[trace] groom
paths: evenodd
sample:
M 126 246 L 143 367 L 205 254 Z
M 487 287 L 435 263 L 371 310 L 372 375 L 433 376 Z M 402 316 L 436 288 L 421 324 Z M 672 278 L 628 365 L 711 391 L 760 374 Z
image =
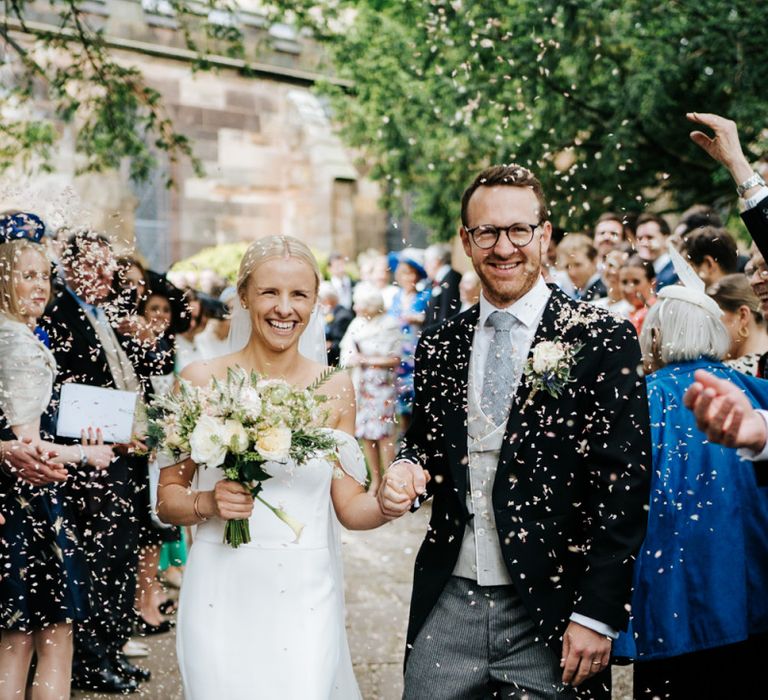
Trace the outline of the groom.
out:
M 524 167 L 494 166 L 480 173 L 463 194 L 461 240 L 483 285 L 480 304 L 424 333 L 417 347 L 413 420 L 399 454 L 385 476 L 379 494 L 381 509 L 393 518 L 405 512 L 416 497 L 433 499 L 430 528 L 417 556 L 409 624 L 404 697 L 408 699 L 521 698 L 609 698 L 611 641 L 627 624 L 633 561 L 645 534 L 650 462 L 649 420 L 637 338 L 631 325 L 587 304 L 575 302 L 543 281 L 542 267 L 552 231 L 540 182 Z

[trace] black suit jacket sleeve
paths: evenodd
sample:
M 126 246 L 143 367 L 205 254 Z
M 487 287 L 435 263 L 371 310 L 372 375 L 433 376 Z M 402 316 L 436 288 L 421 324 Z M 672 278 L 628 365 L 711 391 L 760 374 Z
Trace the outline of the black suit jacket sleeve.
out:
M 768 197 L 766 197 L 753 208 L 743 212 L 741 216 L 751 236 L 764 258 L 768 261 Z
M 625 605 L 630 596 L 634 558 L 645 537 L 651 468 L 651 457 L 648 407 L 645 382 L 636 371 L 641 359 L 635 332 L 627 321 L 617 326 L 605 344 L 599 373 L 590 393 L 591 399 L 587 405 L 584 448 L 586 452 L 585 464 L 591 486 L 587 493 L 585 528 L 589 534 L 584 571 L 577 586 L 577 600 L 574 611 L 600 621 L 615 629 L 625 629 L 628 615 Z

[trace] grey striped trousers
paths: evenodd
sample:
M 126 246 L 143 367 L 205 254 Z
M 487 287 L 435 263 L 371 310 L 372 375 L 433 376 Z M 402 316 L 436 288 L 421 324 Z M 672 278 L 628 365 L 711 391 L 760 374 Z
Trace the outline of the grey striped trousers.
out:
M 571 700 L 577 697 L 572 688 L 562 685 L 559 659 L 543 640 L 536 638 L 536 628 L 512 586 L 479 586 L 475 581 L 452 576 L 416 639 L 406 665 L 404 700 L 477 700 L 489 698 L 514 698 L 518 700 Z

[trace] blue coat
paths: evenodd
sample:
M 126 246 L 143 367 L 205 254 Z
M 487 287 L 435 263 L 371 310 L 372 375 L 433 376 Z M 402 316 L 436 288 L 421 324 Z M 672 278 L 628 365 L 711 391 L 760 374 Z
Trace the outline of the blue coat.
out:
M 651 425 L 653 469 L 648 529 L 635 566 L 632 611 L 628 632 L 622 634 L 614 646 L 614 655 L 644 660 L 661 659 L 743 641 L 750 635 L 768 632 L 768 490 L 757 486 L 752 463 L 740 459 L 735 450 L 710 443 L 697 428 L 693 414 L 683 406 L 683 394 L 693 382 L 695 369 L 705 369 L 740 386 L 756 406 L 768 408 L 768 381 L 742 374 L 718 362 L 700 360 L 665 367 L 647 378 Z

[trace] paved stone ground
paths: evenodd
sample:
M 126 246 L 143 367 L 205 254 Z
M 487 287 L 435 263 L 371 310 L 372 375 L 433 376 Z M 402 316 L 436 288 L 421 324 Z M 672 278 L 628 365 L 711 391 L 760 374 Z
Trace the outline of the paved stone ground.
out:
M 427 505 L 420 511 L 371 532 L 345 532 L 343 536 L 349 639 L 356 673 L 364 700 L 396 700 L 401 697 L 402 687 L 401 672 L 407 616 L 411 585 L 413 560 L 426 528 L 429 510 Z M 149 700 L 182 700 L 181 689 L 176 663 L 173 633 L 146 639 L 151 648 L 151 656 L 137 661 L 151 670 L 154 677 L 134 696 Z M 614 669 L 614 700 L 630 700 L 631 671 L 627 667 Z M 97 694 L 75 693 L 77 700 L 102 700 L 116 696 Z M 254 700 L 272 700 L 259 698 L 254 694 Z

